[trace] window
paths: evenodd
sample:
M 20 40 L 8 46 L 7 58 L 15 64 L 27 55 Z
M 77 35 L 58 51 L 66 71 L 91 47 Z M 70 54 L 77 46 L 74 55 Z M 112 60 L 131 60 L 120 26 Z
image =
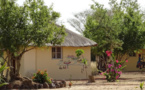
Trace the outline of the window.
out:
M 62 57 L 62 48 L 60 47 L 52 47 L 52 59 L 61 59 Z
M 131 52 L 130 51 L 129 56 L 134 57 L 136 56 L 136 53 L 135 52 Z

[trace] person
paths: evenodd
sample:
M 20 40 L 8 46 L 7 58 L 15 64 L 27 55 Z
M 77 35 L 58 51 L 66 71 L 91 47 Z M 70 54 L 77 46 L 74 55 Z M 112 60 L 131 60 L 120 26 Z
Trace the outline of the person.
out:
M 142 58 L 141 60 L 141 54 L 139 54 L 139 58 L 137 64 L 140 68 L 141 70 L 142 61 L 141 63 Z

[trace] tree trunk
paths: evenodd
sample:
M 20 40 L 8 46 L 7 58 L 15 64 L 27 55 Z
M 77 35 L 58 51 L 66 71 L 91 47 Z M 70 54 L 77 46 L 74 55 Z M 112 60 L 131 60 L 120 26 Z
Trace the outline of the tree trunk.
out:
M 10 81 L 12 81 L 16 78 L 15 77 L 20 75 L 19 70 L 20 72 L 20 66 L 21 66 L 20 62 L 22 55 L 21 53 L 19 56 L 15 56 L 14 53 L 10 53 L 9 51 L 5 52 L 7 53 L 8 59 L 8 64 L 7 64 L 9 68 L 10 66 L 10 72 L 8 72 L 6 76 L 7 76 L 7 79 L 9 75 L 10 77 Z
M 96 68 L 100 68 L 99 65 L 99 57 L 100 56 L 96 55 Z
M 107 59 L 105 55 L 101 56 L 99 56 L 95 59 L 98 60 L 97 63 L 98 65 L 97 66 L 98 70 L 105 71 L 106 71 Z
M 15 69 L 16 71 L 15 66 L 15 59 L 13 54 L 12 53 L 10 60 L 10 67 L 11 65 L 10 72 L 10 79 L 12 82 L 15 78 Z
M 16 75 L 19 76 L 20 74 L 20 67 L 21 65 L 20 61 L 22 57 L 23 56 L 19 56 L 16 60 L 16 65 L 17 63 L 16 68 Z
M 16 57 L 15 56 L 10 60 L 14 61 L 15 64 L 13 64 L 14 70 L 13 68 L 12 74 L 14 74 L 10 76 L 13 81 L 12 77 L 13 78 L 14 78 L 20 75 L 20 65 L 21 67 L 20 61 L 22 56 L 20 55 Z
M 7 62 L 8 60 L 7 66 L 10 67 L 10 71 L 7 70 L 6 76 L 7 80 L 10 75 L 10 79 L 13 78 L 14 72 L 13 73 L 13 68 L 12 64 L 13 66 L 12 61 L 11 59 L 12 55 L 9 51 L 6 51 L 7 57 L 8 57 Z

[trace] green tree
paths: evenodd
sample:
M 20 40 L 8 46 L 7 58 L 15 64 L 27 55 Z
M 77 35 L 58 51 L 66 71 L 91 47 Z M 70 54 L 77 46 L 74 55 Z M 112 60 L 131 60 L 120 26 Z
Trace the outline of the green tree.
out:
M 63 26 L 58 27 L 58 26 L 55 25 L 55 23 L 58 17 L 60 16 L 59 13 L 58 13 L 54 11 L 53 10 L 52 6 L 48 8 L 45 4 L 44 6 L 44 1 L 42 0 L 28 0 L 22 5 L 24 6 L 18 6 L 15 1 L 16 0 L 1 0 L 0 3 L 0 48 L 1 52 L 5 52 L 5 57 L 3 57 L 4 59 L 7 63 L 10 68 L 10 76 L 12 80 L 15 76 L 19 75 L 20 67 L 21 66 L 20 61 L 24 53 L 37 47 L 45 46 L 47 44 L 45 43 L 59 44 L 63 41 L 65 34 L 65 30 Z
M 119 3 L 115 0 L 110 0 L 109 4 L 110 4 L 111 9 L 109 10 L 105 8 L 104 7 L 104 6 L 96 2 L 94 2 L 95 4 L 91 7 L 93 11 L 93 14 L 88 16 L 87 19 L 85 27 L 85 31 L 83 32 L 85 36 L 93 40 L 98 43 L 98 46 L 93 48 L 93 53 L 103 57 L 107 62 L 105 52 L 107 50 L 111 50 L 115 52 L 116 58 L 116 59 L 121 60 L 124 55 L 139 49 L 143 48 L 145 43 L 145 38 L 144 34 L 145 34 L 144 22 L 143 18 L 144 16 L 141 11 L 137 2 L 137 0 L 121 0 Z
M 122 44 L 122 40 L 121 42 L 118 38 L 118 36 L 121 30 L 119 27 L 122 23 L 121 24 L 122 20 L 121 22 L 122 17 L 121 14 L 122 14 L 121 10 L 117 9 L 117 8 L 113 10 L 109 10 L 105 8 L 104 7 L 104 6 L 96 2 L 95 1 L 95 5 L 91 5 L 93 6 L 91 7 L 94 12 L 92 15 L 88 16 L 86 26 L 85 24 L 85 28 L 84 35 L 89 38 L 97 42 L 99 46 L 95 47 L 97 51 L 96 50 L 96 54 L 100 55 L 105 54 L 103 53 L 107 50 L 111 50 L 115 48 L 120 48 Z
M 100 56 L 101 59 L 98 61 L 98 65 L 103 65 L 99 63 L 101 62 L 105 62 L 104 67 L 106 66 L 107 62 L 107 58 L 105 52 L 105 51 L 109 50 L 113 50 L 115 48 L 121 48 L 122 42 L 122 41 L 118 39 L 118 35 L 120 31 L 120 28 L 118 28 L 121 23 L 122 22 L 116 22 L 122 18 L 118 16 L 120 15 L 118 14 L 113 13 L 117 11 L 118 10 L 109 10 L 105 8 L 104 7 L 104 6 L 96 2 L 94 2 L 95 4 L 91 6 L 92 10 L 93 10 L 93 14 L 87 17 L 87 21 L 85 27 L 84 35 L 88 38 L 89 38 L 95 41 L 96 43 L 97 41 L 98 46 L 92 48 L 93 55 L 94 54 Z M 99 69 L 104 66 L 98 66 L 98 70 Z
M 122 0 L 120 4 L 120 6 L 124 12 L 123 18 L 122 22 L 123 21 L 121 25 L 120 24 L 121 31 L 118 38 L 122 41 L 123 41 L 122 48 L 123 49 L 115 49 L 115 51 L 117 59 L 121 60 L 122 58 L 125 54 L 129 54 L 131 52 L 135 52 L 133 51 L 138 50 L 144 48 L 145 42 L 145 31 L 144 18 L 143 20 L 144 15 L 141 10 L 140 11 L 139 4 L 138 5 L 137 0 Z

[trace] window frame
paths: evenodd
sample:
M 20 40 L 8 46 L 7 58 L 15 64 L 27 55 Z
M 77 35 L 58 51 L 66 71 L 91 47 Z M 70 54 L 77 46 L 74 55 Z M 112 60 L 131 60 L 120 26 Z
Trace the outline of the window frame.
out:
M 51 58 L 54 60 L 55 59 L 62 59 L 62 47 L 54 47 L 52 47 L 51 54 L 52 52 Z M 57 48 L 60 48 L 61 52 L 60 50 L 60 56 L 60 58 L 58 58 L 57 54 L 58 53 L 59 53 L 58 51 L 57 53 L 57 50 Z M 55 55 L 57 56 L 54 56 L 56 58 L 53 58 L 53 54 L 54 52 Z M 53 53 L 53 49 L 54 48 L 55 48 L 55 50 Z

